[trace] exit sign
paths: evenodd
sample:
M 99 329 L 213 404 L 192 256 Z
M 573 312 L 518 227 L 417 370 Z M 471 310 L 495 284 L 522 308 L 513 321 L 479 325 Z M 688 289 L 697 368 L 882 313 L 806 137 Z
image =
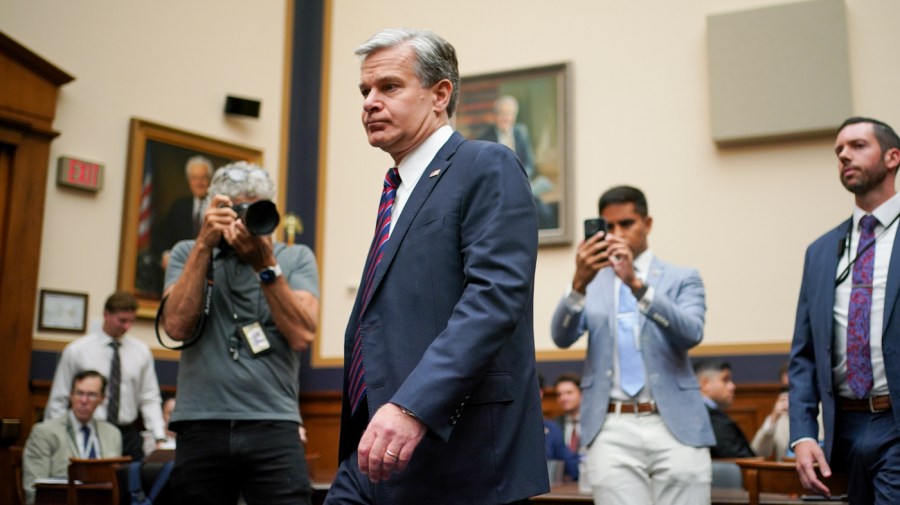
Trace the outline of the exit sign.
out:
M 103 164 L 62 156 L 58 158 L 57 184 L 90 191 L 98 191 L 102 188 L 103 176 Z

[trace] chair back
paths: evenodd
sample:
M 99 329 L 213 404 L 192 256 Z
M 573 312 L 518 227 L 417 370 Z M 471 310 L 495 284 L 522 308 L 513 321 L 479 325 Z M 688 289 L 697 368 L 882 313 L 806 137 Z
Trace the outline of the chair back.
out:
M 120 497 L 119 483 L 116 474 L 117 469 L 122 465 L 128 464 L 131 460 L 130 456 L 98 459 L 90 459 L 70 458 L 70 464 L 68 470 L 68 484 L 67 505 L 118 505 Z
M 766 461 L 755 459 L 741 459 L 734 460 L 742 470 L 745 489 L 749 492 L 749 505 L 756 505 L 760 503 L 759 493 L 801 494 L 808 493 L 803 487 L 796 471 L 795 463 L 790 462 Z M 834 473 L 828 480 L 819 475 L 820 480 L 828 486 L 833 496 L 847 493 L 847 475 Z
M 744 487 L 741 467 L 732 460 L 712 460 L 712 487 L 717 488 L 744 489 Z

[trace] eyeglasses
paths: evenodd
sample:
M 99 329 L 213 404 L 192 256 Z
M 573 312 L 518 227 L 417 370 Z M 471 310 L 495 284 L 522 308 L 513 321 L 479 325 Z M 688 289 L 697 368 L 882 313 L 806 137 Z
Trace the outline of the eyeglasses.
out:
M 86 398 L 90 400 L 96 400 L 102 397 L 102 394 L 94 392 L 74 391 L 73 396 L 80 398 Z
M 235 166 L 224 171 L 224 175 L 234 182 L 243 182 L 248 179 L 257 179 L 264 180 L 268 179 L 268 175 L 266 171 L 260 168 L 255 167 L 248 165 L 243 166 Z

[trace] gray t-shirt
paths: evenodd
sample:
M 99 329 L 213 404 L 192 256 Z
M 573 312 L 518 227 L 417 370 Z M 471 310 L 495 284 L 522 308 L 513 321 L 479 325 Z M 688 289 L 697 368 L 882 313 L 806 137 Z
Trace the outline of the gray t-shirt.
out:
M 210 420 L 283 420 L 299 422 L 299 353 L 292 350 L 275 325 L 257 275 L 251 266 L 241 261 L 235 253 L 223 254 L 217 248 L 214 254 L 214 283 L 210 315 L 201 338 L 196 344 L 181 352 L 178 376 L 177 402 L 171 421 Z M 291 289 L 307 291 L 318 297 L 318 273 L 314 255 L 308 247 L 301 245 L 288 246 L 278 242 L 274 246 L 275 256 Z M 165 286 L 171 286 L 180 276 L 195 241 L 181 241 L 173 248 L 166 274 Z M 265 331 L 272 349 L 254 358 L 240 328 L 258 321 Z M 238 347 L 238 359 L 234 360 L 229 348 Z

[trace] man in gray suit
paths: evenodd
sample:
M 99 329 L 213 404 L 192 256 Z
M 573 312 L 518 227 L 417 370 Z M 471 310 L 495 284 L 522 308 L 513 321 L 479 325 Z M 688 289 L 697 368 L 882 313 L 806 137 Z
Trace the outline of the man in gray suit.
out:
M 687 353 L 702 340 L 705 314 L 705 290 L 697 271 L 664 263 L 655 257 L 647 244 L 652 222 L 643 193 L 634 187 L 620 186 L 606 191 L 599 200 L 599 212 L 608 224 L 608 231 L 595 233 L 577 246 L 576 269 L 570 290 L 559 303 L 552 320 L 551 334 L 558 347 L 570 347 L 587 329 L 588 351 L 582 382 L 581 444 L 587 447 L 587 472 L 579 477 L 590 483 L 597 504 L 653 504 L 706 503 L 710 502 L 711 464 L 708 447 L 716 442 Z
M 23 485 L 27 504 L 34 503 L 35 495 L 33 484 L 36 479 L 47 478 L 67 478 L 69 459 L 73 457 L 88 459 L 114 457 L 122 455 L 122 440 L 120 430 L 110 422 L 93 420 L 94 411 L 104 399 L 106 387 L 106 378 L 96 371 L 86 370 L 75 375 L 72 382 L 70 398 L 71 405 L 66 415 L 34 425 L 25 445 L 23 455 Z

